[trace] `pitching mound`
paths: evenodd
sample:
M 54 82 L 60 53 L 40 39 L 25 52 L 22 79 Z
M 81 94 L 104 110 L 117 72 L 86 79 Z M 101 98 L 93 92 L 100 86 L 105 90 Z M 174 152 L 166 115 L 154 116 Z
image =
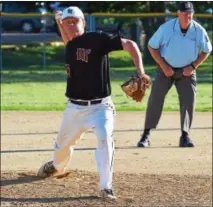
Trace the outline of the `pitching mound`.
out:
M 99 206 L 168 206 L 212 206 L 211 190 L 212 180 L 212 176 L 188 176 L 166 175 L 135 174 L 119 173 L 115 173 L 114 178 L 114 182 L 115 192 L 118 198 L 116 201 L 110 201 L 104 200 L 100 197 L 98 183 L 98 177 L 97 173 L 76 170 L 74 171 L 70 171 L 67 176 L 59 179 L 54 178 L 40 179 L 35 176 L 35 172 L 21 172 L 17 173 L 13 172 L 2 172 L 1 177 L 1 206 L 74 206 L 92 206 L 90 207 Z

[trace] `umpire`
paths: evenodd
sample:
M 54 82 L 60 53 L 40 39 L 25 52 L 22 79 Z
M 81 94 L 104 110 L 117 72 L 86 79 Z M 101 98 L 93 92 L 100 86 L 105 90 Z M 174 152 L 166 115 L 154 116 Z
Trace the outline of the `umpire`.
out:
M 212 46 L 206 31 L 200 24 L 193 20 L 194 9 L 192 2 L 181 2 L 177 13 L 179 17 L 163 24 L 159 28 L 149 41 L 148 48 L 152 56 L 159 66 L 152 88 L 147 107 L 144 131 L 140 140 L 137 145 L 139 147 L 146 147 L 150 145 L 150 130 L 157 127 L 162 111 L 166 94 L 174 83 L 179 97 L 181 120 L 181 135 L 179 145 L 181 147 L 195 147 L 189 136 L 189 132 L 192 122 L 195 105 L 196 93 L 196 71 L 200 65 L 204 62 L 212 50 Z

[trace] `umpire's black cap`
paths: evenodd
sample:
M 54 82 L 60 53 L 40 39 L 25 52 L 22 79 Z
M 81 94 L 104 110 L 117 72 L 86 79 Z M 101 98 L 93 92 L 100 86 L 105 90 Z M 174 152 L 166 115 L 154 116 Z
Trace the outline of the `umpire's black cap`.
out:
M 190 2 L 181 2 L 179 8 L 180 11 L 183 12 L 194 12 L 194 7 L 192 3 Z

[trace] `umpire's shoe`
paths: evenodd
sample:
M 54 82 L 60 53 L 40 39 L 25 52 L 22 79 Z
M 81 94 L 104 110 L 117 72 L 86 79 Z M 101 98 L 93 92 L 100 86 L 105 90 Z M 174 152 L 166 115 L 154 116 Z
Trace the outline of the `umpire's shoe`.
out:
M 105 190 L 101 190 L 101 196 L 103 199 L 107 199 L 116 200 L 117 198 L 114 194 L 112 189 L 103 189 Z
M 143 148 L 150 146 L 151 143 L 150 142 L 149 136 L 148 135 L 144 135 L 140 138 L 142 139 L 138 142 L 137 147 L 145 147 Z
M 190 138 L 187 136 L 181 136 L 180 138 L 179 147 L 195 147 L 195 146 L 192 142 Z
M 57 171 L 53 164 L 53 161 L 50 161 L 42 165 L 40 169 L 38 170 L 37 175 L 38 177 L 45 178 L 52 176 L 57 177 L 61 176 L 66 172 L 62 171 Z

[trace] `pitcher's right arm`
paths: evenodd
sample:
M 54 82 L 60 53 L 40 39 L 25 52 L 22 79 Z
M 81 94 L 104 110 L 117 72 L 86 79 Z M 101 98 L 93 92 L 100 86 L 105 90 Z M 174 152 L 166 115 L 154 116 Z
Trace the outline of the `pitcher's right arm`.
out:
M 62 11 L 57 11 L 55 15 L 55 19 L 61 35 L 63 41 L 65 45 L 66 45 L 69 40 L 70 42 L 70 39 L 68 35 L 63 28 L 62 22 L 61 19 Z

